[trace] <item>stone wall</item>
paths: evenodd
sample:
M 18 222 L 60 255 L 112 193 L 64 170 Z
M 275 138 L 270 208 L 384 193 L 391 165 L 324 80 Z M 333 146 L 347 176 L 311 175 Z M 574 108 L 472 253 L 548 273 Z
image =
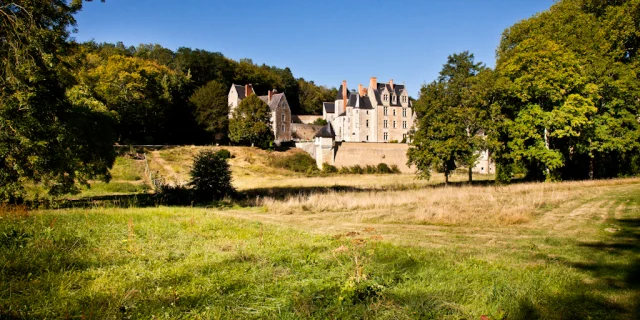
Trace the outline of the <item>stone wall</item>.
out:
M 292 140 L 297 141 L 313 141 L 316 134 L 323 126 L 317 125 L 306 124 L 296 123 L 291 123 L 291 136 Z
M 292 115 L 291 118 L 293 123 L 313 124 L 316 120 L 321 119 L 324 117 L 320 115 Z
M 336 142 L 336 149 L 334 165 L 339 168 L 341 167 L 358 165 L 362 166 L 367 165 L 377 165 L 380 163 L 385 163 L 390 166 L 395 165 L 404 173 L 415 173 L 415 167 L 408 168 L 407 163 L 407 151 L 409 147 L 407 144 L 393 143 L 366 143 L 348 142 L 342 143 Z
M 315 142 L 296 142 L 295 145 L 295 147 L 300 149 L 308 153 L 314 158 L 316 158 L 316 147 L 314 143 Z

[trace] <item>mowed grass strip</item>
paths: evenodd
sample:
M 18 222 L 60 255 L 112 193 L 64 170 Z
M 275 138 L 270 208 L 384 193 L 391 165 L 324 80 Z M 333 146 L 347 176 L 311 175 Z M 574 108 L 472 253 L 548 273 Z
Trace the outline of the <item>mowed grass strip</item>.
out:
M 226 216 L 260 214 L 259 209 L 146 208 L 39 211 L 29 212 L 17 209 L 3 209 L 0 222 L 0 318 L 274 318 L 394 318 L 478 319 L 482 314 L 494 319 L 526 319 L 537 318 L 560 319 L 634 319 L 638 311 L 638 251 L 640 195 L 635 188 L 601 197 L 609 204 L 603 208 L 604 222 L 593 223 L 589 241 L 567 238 L 563 233 L 522 227 L 524 238 L 495 242 L 485 247 L 470 247 L 466 244 L 474 229 L 447 227 L 440 235 L 449 245 L 433 247 L 400 246 L 389 243 L 373 228 L 342 234 L 313 235 L 290 228 Z

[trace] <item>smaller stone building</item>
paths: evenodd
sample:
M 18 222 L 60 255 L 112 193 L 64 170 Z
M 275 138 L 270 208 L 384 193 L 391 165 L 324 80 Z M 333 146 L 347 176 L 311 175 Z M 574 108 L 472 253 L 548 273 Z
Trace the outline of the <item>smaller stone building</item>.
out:
M 267 104 L 271 111 L 271 117 L 270 124 L 274 133 L 275 141 L 277 144 L 292 140 L 291 127 L 292 117 L 290 107 L 284 93 L 278 93 L 275 89 L 267 91 L 267 95 L 259 96 L 259 98 Z M 255 94 L 251 84 L 241 85 L 232 84 L 228 97 L 228 102 L 230 109 L 229 117 L 231 118 L 235 109 L 243 99 L 252 94 Z

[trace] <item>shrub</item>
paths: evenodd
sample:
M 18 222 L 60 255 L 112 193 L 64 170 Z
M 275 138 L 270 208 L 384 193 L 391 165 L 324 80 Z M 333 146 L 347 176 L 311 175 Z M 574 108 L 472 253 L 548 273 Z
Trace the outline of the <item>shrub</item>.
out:
M 390 140 L 389 143 L 398 143 L 398 140 Z
M 355 174 L 362 174 L 364 173 L 364 169 L 359 165 L 355 165 L 350 168 L 350 173 Z
M 291 155 L 279 157 L 273 156 L 271 158 L 271 165 L 278 168 L 281 168 L 296 172 L 303 173 L 313 173 L 318 171 L 316 160 L 308 154 L 304 152 L 298 152 Z
M 217 155 L 221 158 L 226 160 L 232 158 L 232 156 L 229 150 L 225 149 L 221 149 L 217 151 L 216 150 L 216 155 Z
M 346 166 L 342 167 L 338 170 L 339 175 L 340 174 L 350 174 L 351 172 L 351 168 Z
M 323 163 L 322 173 L 337 173 L 338 171 L 337 167 L 334 166 L 326 163 Z
M 190 174 L 192 178 L 188 185 L 192 187 L 197 201 L 203 201 L 216 200 L 233 193 L 234 189 L 231 183 L 231 172 L 226 159 L 221 158 L 218 154 L 212 151 L 202 151 L 194 157 L 193 165 Z
M 320 125 L 324 126 L 328 124 L 328 123 L 325 119 L 320 118 L 316 119 L 313 123 L 315 125 Z
M 362 169 L 364 169 L 364 173 L 369 174 L 373 174 L 377 173 L 377 168 L 375 166 L 371 165 L 367 165 Z
M 377 172 L 381 174 L 387 174 L 392 173 L 392 171 L 387 164 L 383 163 L 379 163 L 376 168 L 377 168 Z
M 391 165 L 391 168 L 390 166 L 391 173 L 398 174 L 402 173 L 401 172 L 397 165 Z

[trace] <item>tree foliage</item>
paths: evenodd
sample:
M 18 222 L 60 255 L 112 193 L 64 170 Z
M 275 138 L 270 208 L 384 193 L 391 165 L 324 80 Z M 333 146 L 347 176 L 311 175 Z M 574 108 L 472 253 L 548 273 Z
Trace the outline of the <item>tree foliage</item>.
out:
M 234 142 L 242 144 L 248 144 L 258 146 L 264 148 L 268 147 L 274 142 L 274 134 L 272 129 L 270 120 L 271 116 L 271 112 L 269 106 L 256 95 L 252 94 L 245 98 L 240 103 L 235 109 L 232 117 L 229 122 L 229 138 Z
M 195 108 L 196 121 L 208 131 L 213 134 L 226 135 L 228 128 L 228 123 L 229 109 L 227 96 L 229 88 L 214 80 L 209 82 L 205 85 L 197 89 L 189 99 Z
M 503 146 L 497 150 L 497 157 L 509 160 L 504 164 L 517 163 L 526 166 L 530 179 L 565 179 L 595 177 L 609 177 L 632 173 L 633 161 L 637 162 L 640 149 L 640 101 L 638 43 L 640 36 L 640 0 L 607 2 L 587 0 L 563 0 L 553 5 L 551 9 L 529 19 L 524 20 L 505 30 L 498 51 L 496 70 L 499 78 L 497 87 L 500 97 L 498 114 L 502 116 L 498 135 Z
M 488 114 L 482 99 L 471 93 L 479 91 L 478 86 L 479 82 L 475 84 L 476 91 L 472 91 L 475 76 L 484 69 L 483 65 L 474 62 L 473 54 L 466 52 L 451 55 L 441 71 L 438 80 L 421 88 L 420 97 L 414 105 L 420 115 L 417 132 L 415 133 L 412 145 L 408 152 L 409 163 L 416 166 L 421 177 L 430 178 L 431 170 L 435 169 L 445 173 L 445 178 L 447 183 L 450 172 L 460 165 L 471 167 L 476 163 L 478 153 L 484 146 L 485 142 L 482 135 L 486 118 Z
M 226 159 L 217 152 L 208 150 L 198 153 L 194 158 L 192 168 L 190 172 L 191 180 L 189 184 L 193 189 L 195 197 L 199 201 L 204 201 L 219 200 L 225 196 L 233 194 L 234 190 L 232 183 L 231 171 Z
M 75 25 L 73 14 L 82 8 L 82 1 L 54 1 L 46 2 L 30 0 L 0 4 L 0 74 L 0 200 L 14 200 L 22 196 L 24 182 L 40 183 L 53 194 L 75 191 L 78 183 L 86 184 L 88 179 L 99 178 L 109 181 L 109 169 L 116 158 L 112 147 L 114 116 L 81 85 L 77 85 L 64 60 L 70 50 L 69 29 Z

